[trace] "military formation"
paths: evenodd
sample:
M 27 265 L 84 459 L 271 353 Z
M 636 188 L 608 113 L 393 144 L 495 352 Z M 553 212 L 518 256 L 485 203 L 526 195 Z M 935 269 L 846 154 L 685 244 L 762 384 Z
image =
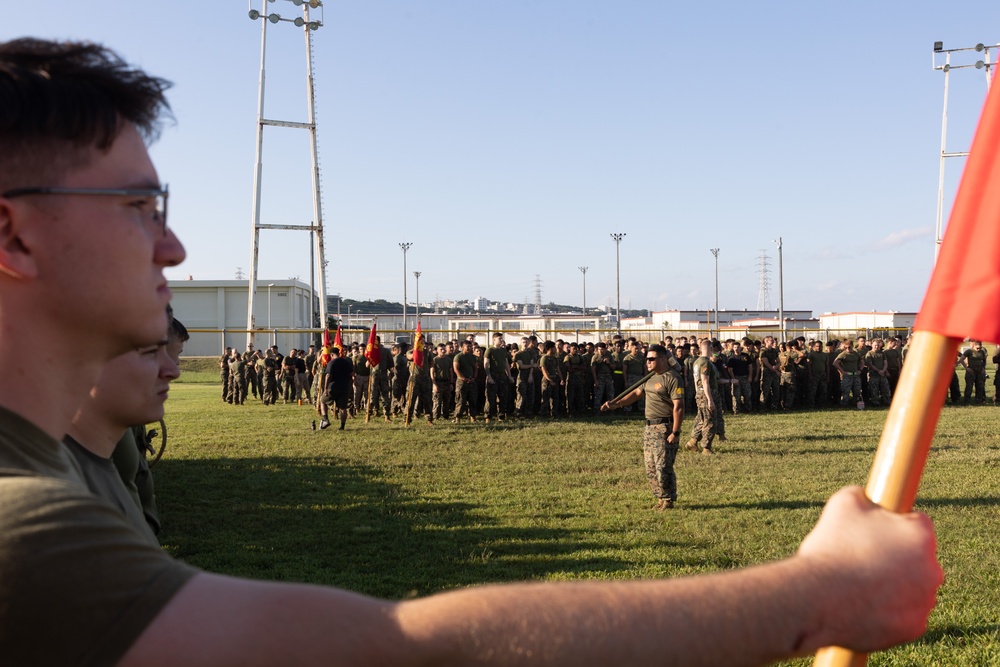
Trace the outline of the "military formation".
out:
M 538 339 L 535 335 L 521 337 L 519 342 L 507 343 L 503 334 L 495 333 L 485 348 L 472 336 L 428 345 L 420 368 L 413 362 L 413 351 L 403 341 L 386 348 L 378 338 L 380 362 L 374 367 L 366 357 L 363 343 L 344 344 L 344 354 L 354 367 L 353 389 L 348 402 L 348 415 L 389 420 L 402 417 L 490 423 L 523 418 L 555 419 L 596 415 L 603 405 L 642 378 L 648 343 L 617 335 L 596 343 Z M 712 414 L 713 432 L 710 436 L 697 428 L 688 449 L 712 452 L 712 438 L 725 439 L 724 415 L 836 407 L 859 409 L 887 407 L 896 389 L 908 348 L 908 338 L 897 336 L 821 341 L 798 337 L 782 342 L 771 336 L 723 340 L 694 336 L 666 337 L 659 342 L 673 357 L 672 367 L 684 379 L 686 415 Z M 315 345 L 282 354 L 276 346 L 256 351 L 252 345 L 242 352 L 228 347 L 219 362 L 224 402 L 241 406 L 251 397 L 267 405 L 282 403 L 318 405 L 323 392 L 324 358 Z M 985 404 L 988 354 L 981 341 L 971 341 L 957 357 L 948 398 L 952 404 Z M 999 347 L 991 360 L 1000 362 Z

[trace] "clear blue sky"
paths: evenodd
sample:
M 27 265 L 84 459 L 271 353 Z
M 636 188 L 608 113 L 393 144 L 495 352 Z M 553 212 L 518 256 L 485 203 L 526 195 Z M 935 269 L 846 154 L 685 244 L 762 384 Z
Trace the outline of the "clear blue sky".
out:
M 402 241 L 408 241 L 409 298 L 414 299 L 413 270 L 421 270 L 420 297 L 533 300 L 535 274 L 543 281 L 543 302 L 581 303 L 581 265 L 587 265 L 587 305 L 609 303 L 615 292 L 614 231 L 628 234 L 621 245 L 621 305 L 639 308 L 709 308 L 715 303 L 712 247 L 719 247 L 720 307 L 754 309 L 758 291 L 757 255 L 766 248 L 771 259 L 771 304 L 777 307 L 777 236 L 784 239 L 785 308 L 824 311 L 917 310 L 931 269 L 944 77 L 931 69 L 931 44 L 942 39 L 946 48 L 1000 42 L 1000 7 L 989 3 L 955 6 L 940 1 L 716 3 L 569 0 L 339 0 L 312 14 L 326 22 L 314 35 L 329 291 L 346 297 L 402 300 Z M 176 82 L 169 95 L 176 119 L 151 150 L 163 180 L 171 185 L 170 221 L 188 248 L 188 259 L 170 278 L 229 279 L 248 269 L 261 23 L 247 18 L 247 0 L 204 1 L 4 0 L 0 39 L 28 35 L 101 41 L 150 72 Z M 265 131 L 263 223 L 305 224 L 312 220 L 306 131 L 270 129 Z M 301 30 L 285 22 L 268 29 L 267 117 L 305 121 L 305 59 Z M 986 91 L 982 73 L 964 69 L 951 75 L 949 149 L 966 150 Z M 310 275 L 307 233 L 263 231 L 260 280 Z M 288 0 L 267 5 L 288 18 L 302 13 Z M 948 204 L 963 161 L 951 160 Z

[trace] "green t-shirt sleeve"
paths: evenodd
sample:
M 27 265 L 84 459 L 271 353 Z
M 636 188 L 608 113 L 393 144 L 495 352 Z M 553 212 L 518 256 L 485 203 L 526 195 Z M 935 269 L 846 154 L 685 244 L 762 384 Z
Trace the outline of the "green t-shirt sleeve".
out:
M 167 554 L 143 541 L 114 508 L 74 484 L 48 478 L 26 476 L 0 477 L 0 655 L 6 665 L 114 665 L 185 583 L 199 571 L 170 558 Z

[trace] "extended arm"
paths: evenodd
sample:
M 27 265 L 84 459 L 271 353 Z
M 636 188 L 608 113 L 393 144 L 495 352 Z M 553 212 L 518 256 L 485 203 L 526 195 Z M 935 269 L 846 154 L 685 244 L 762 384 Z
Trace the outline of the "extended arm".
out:
M 467 589 L 400 603 L 385 602 L 338 590 L 310 586 L 255 582 L 208 574 L 197 575 L 172 600 L 132 646 L 121 663 L 124 667 L 259 665 L 468 665 L 472 664 L 619 665 L 625 664 L 754 665 L 812 652 L 822 646 L 837 645 L 866 653 L 920 636 L 943 575 L 935 559 L 934 534 L 926 515 L 894 515 L 866 501 L 859 487 L 838 491 L 828 504 L 818 524 L 795 555 L 781 562 L 727 573 L 661 581 L 518 584 Z

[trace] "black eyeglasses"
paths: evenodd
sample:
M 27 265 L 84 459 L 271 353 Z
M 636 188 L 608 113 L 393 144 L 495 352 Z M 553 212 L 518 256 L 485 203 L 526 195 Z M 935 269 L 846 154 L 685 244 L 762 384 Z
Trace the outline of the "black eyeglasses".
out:
M 0 194 L 0 196 L 8 199 L 25 196 L 44 195 L 70 195 L 131 197 L 144 200 L 151 200 L 151 206 L 147 206 L 145 202 L 136 202 L 144 217 L 148 217 L 159 229 L 166 236 L 168 186 L 164 185 L 162 189 L 154 188 L 141 188 L 137 189 L 127 188 L 114 189 L 102 188 L 27 187 L 14 189 Z
M 645 360 L 647 363 L 650 362 L 654 362 L 659 358 L 657 357 L 646 357 Z

